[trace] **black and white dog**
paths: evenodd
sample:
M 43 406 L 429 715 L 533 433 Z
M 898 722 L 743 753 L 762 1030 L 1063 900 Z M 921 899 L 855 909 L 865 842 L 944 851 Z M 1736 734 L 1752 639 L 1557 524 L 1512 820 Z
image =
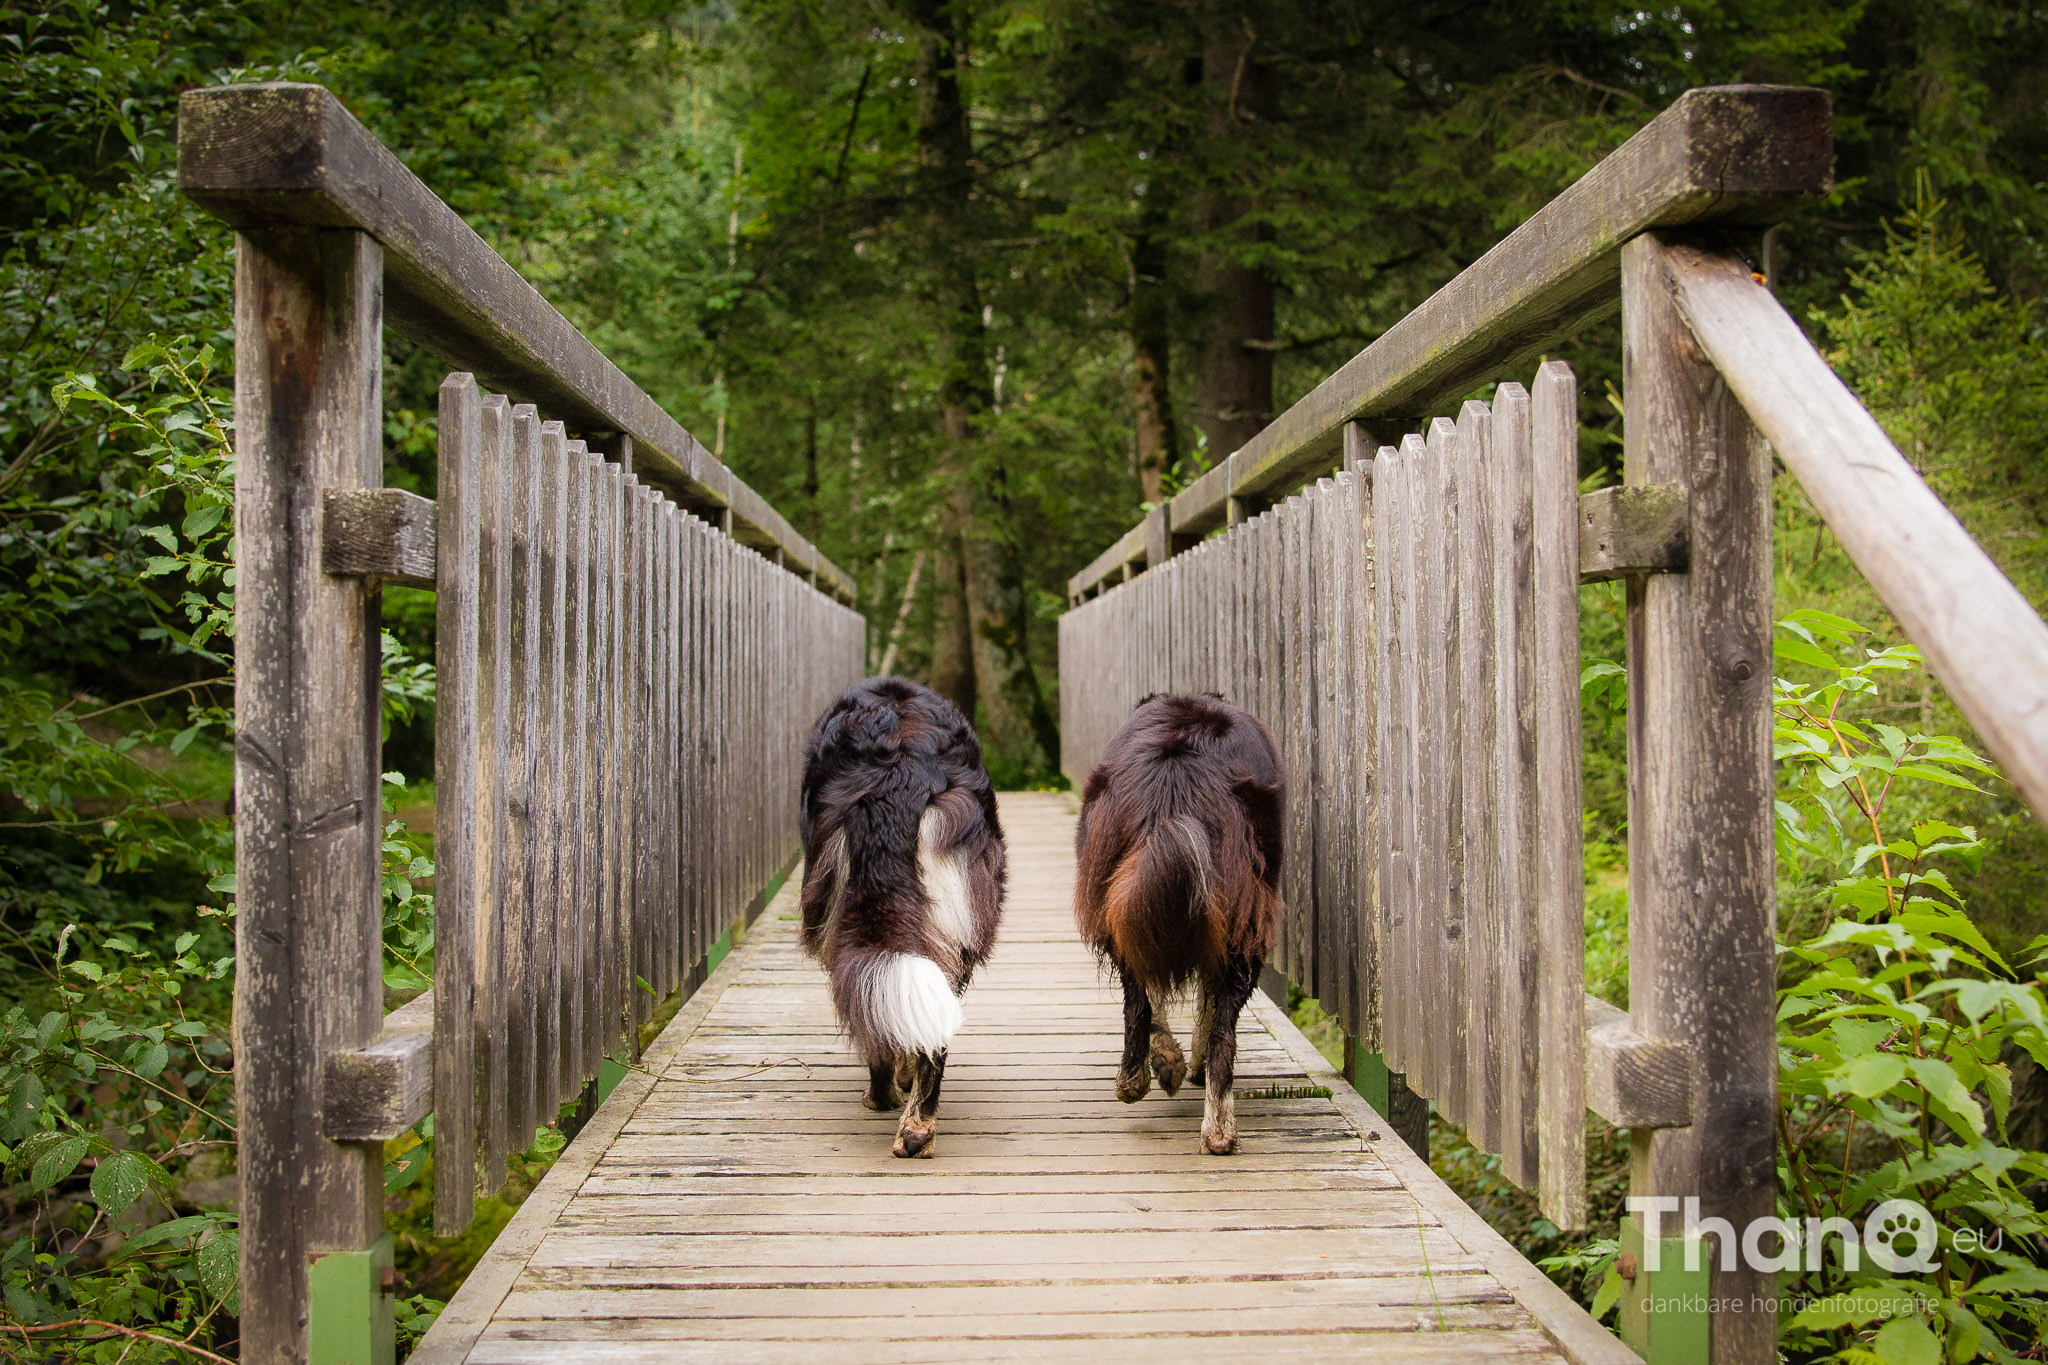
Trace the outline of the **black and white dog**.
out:
M 1272 738 L 1255 716 L 1215 695 L 1153 695 L 1138 704 L 1087 779 L 1077 833 L 1076 919 L 1082 938 L 1112 966 L 1123 986 L 1125 1037 L 1117 1097 L 1134 1103 L 1149 1091 L 1148 1064 L 1170 1096 L 1187 1077 L 1206 1083 L 1203 1146 L 1212 1155 L 1235 1150 L 1233 1087 L 1237 1021 L 1272 948 L 1278 925 L 1284 783 Z M 1166 1002 L 1193 981 L 1199 992 L 1190 1068 L 1163 1017 Z
M 806 743 L 800 814 L 806 869 L 801 898 L 804 944 L 826 969 L 839 1021 L 870 1069 L 863 1105 L 880 1111 L 905 1106 L 893 1150 L 898 1157 L 931 1156 L 947 1048 L 962 1019 L 959 997 L 994 945 L 1006 877 L 1006 854 L 994 796 L 977 737 L 959 709 L 927 688 L 899 677 L 868 679 L 846 691 L 818 720 Z

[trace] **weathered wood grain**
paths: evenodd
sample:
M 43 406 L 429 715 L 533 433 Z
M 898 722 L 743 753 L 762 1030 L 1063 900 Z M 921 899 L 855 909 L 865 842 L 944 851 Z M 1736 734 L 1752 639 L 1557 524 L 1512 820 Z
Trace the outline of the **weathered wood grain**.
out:
M 540 421 L 536 408 L 520 403 L 511 409 L 512 437 L 506 515 L 499 524 L 510 549 L 511 675 L 508 715 L 505 934 L 502 945 L 506 990 L 506 1105 L 509 1151 L 522 1151 L 529 1144 L 536 1117 L 536 1008 L 539 874 L 541 858 L 537 780 L 541 748 L 541 587 L 539 570 L 540 494 Z
M 1685 326 L 1901 626 L 2037 817 L 2048 821 L 2048 625 L 1971 537 L 1807 340 L 1797 323 L 1733 256 L 1678 242 L 1660 252 L 1657 286 L 1669 291 Z M 1696 509 L 1695 530 L 1709 532 Z
M 321 86 L 280 83 L 202 88 L 184 93 L 179 114 L 180 191 L 217 217 L 238 228 L 358 228 L 382 244 L 392 323 L 436 353 L 582 430 L 622 432 L 636 440 L 661 476 L 701 504 L 733 511 L 741 536 L 781 550 L 798 569 L 819 572 L 842 601 L 854 600 L 854 583 L 634 384 Z
M 1586 1106 L 1617 1128 L 1640 1129 L 1687 1126 L 1691 1121 L 1691 1062 L 1685 1049 L 1675 1044 L 1645 1039 L 1633 1031 L 1628 1014 L 1590 995 L 1586 1002 Z
M 1458 646 L 1461 703 L 1456 714 L 1461 752 L 1466 1030 L 1466 1122 L 1470 1139 L 1485 1152 L 1500 1151 L 1505 1058 L 1500 1043 L 1505 1003 L 1500 993 L 1503 965 L 1496 816 L 1499 806 L 1496 690 L 1498 671 L 1494 594 L 1497 527 L 1492 496 L 1494 449 L 1490 407 L 1470 400 L 1461 407 L 1457 425 L 1456 454 L 1460 524 L 1456 558 L 1459 577 Z
M 435 588 L 435 507 L 432 501 L 402 489 L 327 488 L 322 491 L 321 568 L 327 574 L 364 577 L 372 588 L 388 584 L 426 588 Z
M 479 662 L 480 541 L 487 491 L 482 482 L 481 397 L 473 375 L 448 375 L 438 393 L 436 517 L 446 520 L 437 533 L 435 768 L 436 796 L 436 924 L 434 1050 L 437 1149 L 447 1178 L 435 1182 L 433 1219 L 436 1235 L 455 1236 L 469 1224 L 473 1213 L 475 1156 L 478 1140 L 475 953 L 482 902 L 477 830 L 488 824 L 481 812 L 479 729 L 483 714 Z
M 325 1137 L 334 1142 L 381 1142 L 396 1139 L 427 1115 L 433 1106 L 435 1005 L 430 991 L 385 1016 L 377 1036 L 364 1049 L 332 1051 L 325 1058 L 323 1077 L 323 1121 Z
M 1580 496 L 1580 570 L 1582 582 L 1609 581 L 1640 572 L 1683 572 L 1688 558 L 1689 516 L 1683 488 L 1646 485 L 1617 485 Z
M 364 1250 L 382 1232 L 380 1154 L 374 1145 L 333 1143 L 322 1135 L 321 1070 L 325 1054 L 370 1045 L 381 1023 L 378 599 L 361 583 L 322 572 L 320 548 L 321 490 L 381 485 L 381 258 L 376 242 L 361 233 L 271 229 L 241 234 L 236 251 L 235 335 L 237 603 L 236 742 L 237 963 L 234 1018 L 243 1293 L 269 1307 L 241 1327 L 250 1358 L 292 1359 L 306 1352 L 309 1253 Z
M 1739 1228 L 1774 1212 L 1776 1196 L 1775 912 L 1771 689 L 1770 455 L 1735 394 L 1694 340 L 1677 310 L 1666 245 L 1647 235 L 1623 250 L 1626 482 L 1686 488 L 1693 531 L 1688 572 L 1630 579 L 1628 593 L 1631 1020 L 1636 1033 L 1686 1047 L 1693 1062 L 1693 1124 L 1636 1134 L 1633 1189 L 1640 1195 L 1699 1195 L 1701 1215 L 1726 1218 Z M 1774 1359 L 1775 1323 L 1738 1312 L 1717 1317 L 1712 1350 L 1717 1365 Z M 1712 1274 L 1711 1293 L 1748 1299 L 1772 1294 L 1774 1276 L 1743 1267 Z
M 1493 403 L 1495 555 L 1495 682 L 1497 889 L 1500 924 L 1500 1024 L 1495 1044 L 1503 1054 L 1500 1148 L 1503 1173 L 1526 1190 L 1537 1187 L 1539 1167 L 1538 1088 L 1540 1084 L 1540 942 L 1537 889 L 1538 748 L 1536 702 L 1537 650 L 1534 563 L 1533 459 L 1530 396 L 1522 384 L 1506 383 L 1497 387 Z
M 585 443 L 571 440 L 564 449 L 563 477 L 567 527 L 562 553 L 565 573 L 563 628 L 565 655 L 562 787 L 567 816 L 562 834 L 563 884 L 563 941 L 560 951 L 563 993 L 558 1056 L 557 1099 L 574 1095 L 586 1079 L 586 1015 L 594 964 L 593 870 L 590 863 L 592 821 L 588 746 L 590 691 L 589 647 L 592 472 Z
M 1539 1199 L 1546 1215 L 1561 1228 L 1579 1228 L 1585 1221 L 1583 830 L 1577 521 L 1577 401 L 1575 377 L 1564 362 L 1548 361 L 1538 371 L 1531 399 L 1531 428 L 1535 660 L 1534 672 L 1537 742 L 1535 878 L 1538 949 L 1538 1090 Z
M 534 1120 L 537 1125 L 554 1121 L 564 1092 L 560 1079 L 561 1031 L 564 1003 L 566 941 L 574 934 L 570 898 L 574 879 L 564 852 L 570 816 L 564 779 L 567 771 L 567 656 L 568 440 L 560 422 L 541 424 L 533 562 L 537 571 L 538 733 L 535 738 L 532 826 L 535 832 L 534 951 Z

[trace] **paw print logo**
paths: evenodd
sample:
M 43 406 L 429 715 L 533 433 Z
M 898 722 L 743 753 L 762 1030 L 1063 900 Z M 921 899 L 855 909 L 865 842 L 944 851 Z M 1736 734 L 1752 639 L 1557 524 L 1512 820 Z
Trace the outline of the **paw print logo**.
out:
M 1889 1200 L 1877 1206 L 1865 1221 L 1863 1235 L 1864 1253 L 1879 1267 L 1891 1273 L 1933 1271 L 1937 1241 L 1935 1223 L 1925 1206 L 1911 1200 Z

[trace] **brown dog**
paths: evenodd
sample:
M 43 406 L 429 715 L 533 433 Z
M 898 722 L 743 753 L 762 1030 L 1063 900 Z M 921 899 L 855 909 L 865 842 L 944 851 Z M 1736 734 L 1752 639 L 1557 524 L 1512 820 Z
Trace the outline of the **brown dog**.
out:
M 1086 782 L 1077 836 L 1076 921 L 1082 936 L 1116 971 L 1124 991 L 1125 1041 L 1116 1094 L 1133 1103 L 1149 1091 L 1148 1064 L 1170 1096 L 1188 1075 L 1207 1084 L 1203 1136 L 1205 1150 L 1219 1156 L 1235 1150 L 1236 1132 L 1232 1093 L 1237 1019 L 1257 981 L 1277 929 L 1284 783 L 1272 738 L 1255 716 L 1215 695 L 1155 695 L 1145 698 L 1113 738 Z M 1191 1068 L 1162 1018 L 1167 999 L 1193 981 L 1199 989 Z

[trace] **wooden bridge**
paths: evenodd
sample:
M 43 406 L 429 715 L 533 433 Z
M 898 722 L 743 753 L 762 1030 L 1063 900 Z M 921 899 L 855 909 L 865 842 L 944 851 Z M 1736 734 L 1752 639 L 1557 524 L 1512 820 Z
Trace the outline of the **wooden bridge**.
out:
M 1118 1011 L 1068 927 L 1070 809 L 1061 795 L 1007 796 L 1015 881 L 996 961 L 969 997 L 932 1161 L 896 1162 L 831 1026 L 822 977 L 795 952 L 788 914 L 799 744 L 812 717 L 861 671 L 864 629 L 846 577 L 633 384 L 321 88 L 273 84 L 189 92 L 179 128 L 184 191 L 236 228 L 238 980 L 235 1005 L 244 1359 L 382 1364 L 391 1358 L 391 1240 L 382 1217 L 383 1144 L 431 1121 L 437 1230 L 460 1233 L 536 1128 L 572 1112 L 588 1120 L 419 1348 L 422 1360 L 1186 1358 L 1234 1355 L 1278 1335 L 1291 1358 L 1773 1361 L 1772 1277 L 1742 1268 L 1679 1269 L 1696 1228 L 1659 1243 L 1625 1217 L 1621 1343 L 1517 1255 L 1427 1169 L 1425 1103 L 1443 1112 L 1567 1229 L 1584 1224 L 1586 1111 L 1631 1132 L 1631 1190 L 1742 1224 L 1776 1208 L 1769 497 L 1773 453 L 1804 490 L 2037 814 L 2048 812 L 2048 628 L 1937 500 L 1742 260 L 1746 236 L 1830 183 L 1827 96 L 1778 86 L 1696 89 L 1072 580 L 1060 631 L 1063 767 L 1078 779 L 1137 697 L 1160 688 L 1219 690 L 1255 709 L 1281 738 L 1291 783 L 1282 941 L 1241 1043 L 1241 1154 L 1197 1156 L 1195 1098 L 1112 1102 Z M 437 590 L 435 988 L 389 1015 L 381 1007 L 378 611 L 384 583 Z M 1628 580 L 1631 1011 L 1583 993 L 1577 588 L 1604 577 Z M 436 498 L 382 488 L 381 346 L 386 322 L 455 368 L 442 387 Z M 1543 352 L 1619 306 L 1625 355 L 1625 485 L 1577 494 L 1575 377 Z M 1326 1066 L 1272 1002 L 1290 983 L 1320 998 L 1347 1033 L 1345 1074 Z M 681 1007 L 650 1047 L 640 1042 L 664 999 Z

